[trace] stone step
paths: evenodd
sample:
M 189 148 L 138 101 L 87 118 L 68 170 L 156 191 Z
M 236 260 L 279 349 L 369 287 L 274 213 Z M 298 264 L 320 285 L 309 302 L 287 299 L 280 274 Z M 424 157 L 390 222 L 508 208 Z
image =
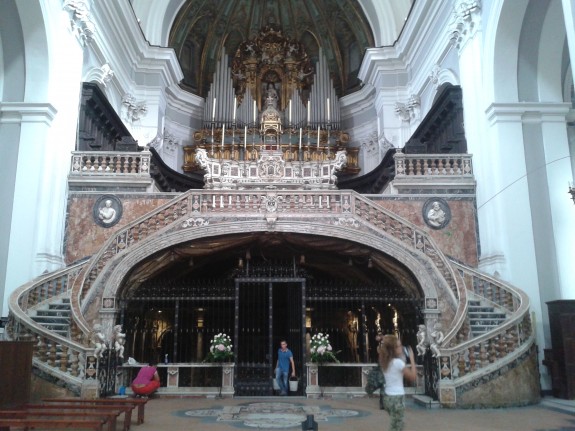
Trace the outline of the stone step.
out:
M 483 317 L 473 317 L 469 316 L 469 323 L 472 325 L 500 325 L 507 320 L 503 317 L 491 317 L 487 316 Z
M 482 306 L 469 306 L 468 308 L 468 312 L 478 312 L 491 313 L 495 312 L 495 311 L 494 307 Z
M 425 407 L 429 409 L 433 409 L 440 408 L 441 406 L 440 402 L 432 399 L 432 398 L 426 395 L 417 394 L 412 396 L 412 398 L 415 404 L 421 406 Z
M 503 318 L 507 316 L 507 314 L 497 311 L 481 311 L 471 310 L 466 314 L 471 314 L 475 316 L 494 316 L 503 317 Z
M 65 316 L 33 316 L 32 319 L 38 323 L 44 324 L 43 323 L 51 324 L 52 323 L 69 325 L 69 317 Z
M 68 309 L 48 309 L 46 310 L 37 310 L 36 315 L 39 316 L 69 316 L 72 310 Z
M 67 333 L 69 325 L 67 324 L 49 324 L 45 323 L 40 325 L 49 330 L 52 331 L 66 331 Z
M 70 304 L 68 303 L 52 303 L 48 305 L 48 309 L 51 310 L 70 310 Z

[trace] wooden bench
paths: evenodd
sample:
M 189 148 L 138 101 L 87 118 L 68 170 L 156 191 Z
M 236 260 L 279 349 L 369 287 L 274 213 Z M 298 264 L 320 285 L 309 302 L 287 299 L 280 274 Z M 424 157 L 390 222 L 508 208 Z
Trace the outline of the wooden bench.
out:
M 0 431 L 10 431 L 10 427 L 39 428 L 66 429 L 81 430 L 81 429 L 98 431 L 102 431 L 105 420 L 61 418 L 57 419 L 49 418 L 32 417 L 20 418 L 8 418 L 0 417 Z
M 18 409 L 14 410 L 0 410 L 0 419 L 5 418 L 10 419 L 14 418 L 29 419 L 39 419 L 43 418 L 56 419 L 70 419 L 74 420 L 78 419 L 83 420 L 101 420 L 108 424 L 107 431 L 116 431 L 116 421 L 117 415 L 111 413 L 82 411 L 67 411 L 47 409 Z
M 124 420 L 123 431 L 129 431 L 131 424 L 131 417 L 134 406 L 118 405 L 85 405 L 69 403 L 68 404 L 64 403 L 61 404 L 57 403 L 47 403 L 43 404 L 26 404 L 19 407 L 20 409 L 51 411 L 81 412 L 92 413 L 99 413 L 106 415 L 114 416 L 114 423 L 120 414 L 124 414 Z
M 149 399 L 145 398 L 116 398 L 94 399 L 68 398 L 50 398 L 41 400 L 46 403 L 76 404 L 85 405 L 114 405 L 112 404 L 137 407 L 138 408 L 137 419 L 137 425 L 144 423 L 144 413 L 145 405 Z

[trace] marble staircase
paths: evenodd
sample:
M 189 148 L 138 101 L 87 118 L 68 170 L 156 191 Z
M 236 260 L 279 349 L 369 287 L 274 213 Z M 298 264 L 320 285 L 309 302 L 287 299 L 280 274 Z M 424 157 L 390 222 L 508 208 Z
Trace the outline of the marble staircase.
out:
M 496 328 L 506 321 L 508 316 L 505 312 L 491 305 L 487 305 L 479 300 L 469 300 L 468 307 L 468 316 L 470 323 L 470 329 L 472 337 L 476 337 L 488 332 Z
M 31 315 L 31 319 L 46 329 L 65 337 L 69 337 L 70 333 L 70 316 L 71 310 L 69 298 L 61 298 L 54 302 L 42 305 L 41 308 L 35 311 L 35 315 Z

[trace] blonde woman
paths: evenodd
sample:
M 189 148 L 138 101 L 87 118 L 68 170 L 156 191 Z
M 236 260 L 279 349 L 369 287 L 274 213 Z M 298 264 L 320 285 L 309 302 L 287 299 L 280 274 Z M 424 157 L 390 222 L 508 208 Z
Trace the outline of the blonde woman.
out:
M 399 431 L 403 429 L 404 423 L 405 406 L 404 399 L 405 391 L 403 382 L 404 378 L 410 382 L 414 382 L 417 376 L 414 353 L 411 347 L 408 348 L 409 352 L 410 364 L 406 365 L 403 356 L 403 347 L 398 338 L 394 335 L 384 335 L 378 348 L 379 354 L 379 361 L 385 377 L 385 392 L 383 401 L 385 410 L 387 410 L 391 419 L 390 431 Z

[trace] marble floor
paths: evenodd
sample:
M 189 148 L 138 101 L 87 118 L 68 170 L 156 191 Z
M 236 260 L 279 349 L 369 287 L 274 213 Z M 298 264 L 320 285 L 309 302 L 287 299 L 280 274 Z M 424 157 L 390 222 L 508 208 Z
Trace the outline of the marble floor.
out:
M 143 425 L 131 427 L 135 431 L 167 430 L 171 431 L 188 430 L 232 431 L 237 430 L 302 430 L 301 423 L 309 414 L 313 414 L 320 430 L 340 431 L 383 430 L 389 429 L 389 418 L 387 413 L 378 409 L 378 400 L 374 398 L 336 399 L 309 399 L 297 397 L 235 398 L 216 399 L 194 398 L 153 398 L 146 405 L 146 419 Z M 469 431 L 512 431 L 575 431 L 575 402 L 545 398 L 540 404 L 528 407 L 478 410 L 428 409 L 417 406 L 408 400 L 405 431 L 441 431 L 446 430 Z

